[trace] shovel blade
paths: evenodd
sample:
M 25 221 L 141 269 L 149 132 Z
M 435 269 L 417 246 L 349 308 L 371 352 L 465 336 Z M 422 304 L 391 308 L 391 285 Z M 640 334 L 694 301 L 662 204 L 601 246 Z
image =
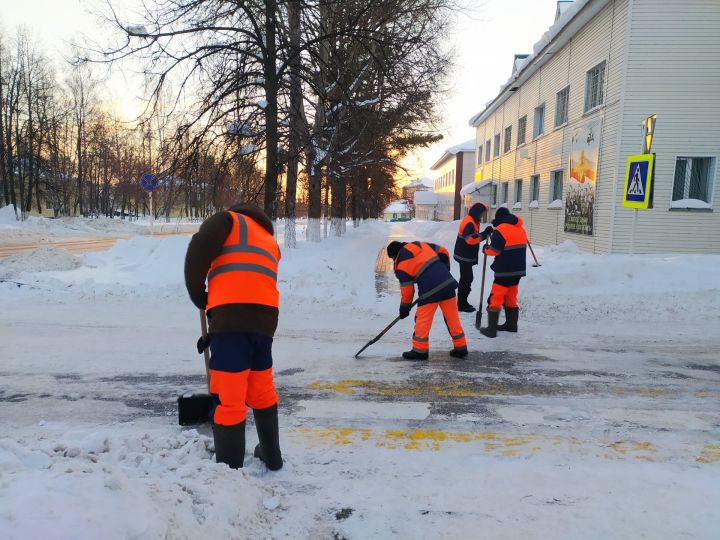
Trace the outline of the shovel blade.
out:
M 210 417 L 214 404 L 214 400 L 210 394 L 193 394 L 191 395 L 185 395 L 178 397 L 178 418 L 180 426 L 195 425 L 210 422 Z

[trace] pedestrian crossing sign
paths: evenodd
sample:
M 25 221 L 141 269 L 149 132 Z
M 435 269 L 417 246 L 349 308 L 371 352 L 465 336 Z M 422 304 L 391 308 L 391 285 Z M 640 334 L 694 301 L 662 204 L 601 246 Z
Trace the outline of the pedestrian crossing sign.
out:
M 654 159 L 654 154 L 641 154 L 639 155 L 628 156 L 627 160 L 624 191 L 622 205 L 623 207 L 639 209 L 649 209 L 652 199 L 652 182 Z

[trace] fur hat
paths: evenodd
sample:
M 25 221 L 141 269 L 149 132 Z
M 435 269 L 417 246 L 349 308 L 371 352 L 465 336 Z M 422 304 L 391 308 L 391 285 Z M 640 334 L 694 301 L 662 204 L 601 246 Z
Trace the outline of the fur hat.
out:
M 389 258 L 395 259 L 395 258 L 403 247 L 404 247 L 406 243 L 397 241 L 392 241 L 387 247 L 387 254 Z
M 510 215 L 510 211 L 505 207 L 501 207 L 497 209 L 495 213 L 495 217 L 496 219 L 500 219 Z

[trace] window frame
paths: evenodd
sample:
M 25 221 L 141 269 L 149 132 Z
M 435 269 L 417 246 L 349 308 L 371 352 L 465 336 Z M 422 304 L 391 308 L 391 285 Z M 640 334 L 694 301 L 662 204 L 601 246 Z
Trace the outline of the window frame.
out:
M 540 137 L 545 133 L 544 129 L 546 106 L 545 102 L 534 108 L 533 131 L 533 140 L 534 140 Z M 538 115 L 538 111 L 542 111 L 542 120 L 540 124 L 540 131 L 537 130 L 538 121 L 537 123 Z
M 477 160 L 477 165 L 481 165 L 483 162 L 483 146 L 481 143 L 478 147 Z
M 605 101 L 605 94 L 604 90 L 606 70 L 607 70 L 606 59 L 586 71 L 584 107 L 584 114 L 587 114 L 603 106 Z M 600 75 L 599 77 L 599 84 L 595 87 L 596 89 L 595 95 L 593 95 L 591 83 L 593 75 L 597 70 Z M 597 102 L 593 101 L 597 98 Z
M 527 204 L 532 204 L 534 202 L 539 203 L 540 185 L 540 174 L 530 175 L 529 192 L 529 203 Z
M 526 143 L 527 121 L 527 114 L 522 117 L 518 119 L 518 125 L 517 140 L 516 144 L 518 148 Z M 522 141 L 520 136 L 522 133 Z M 520 129 L 522 124 L 522 130 Z
M 491 139 L 487 139 L 485 143 L 485 163 L 486 163 L 492 160 L 491 151 Z
M 504 139 L 503 144 L 503 153 L 507 153 L 511 151 L 512 145 L 512 125 L 505 127 Z
M 494 135 L 494 139 L 493 141 L 494 145 L 493 154 L 493 158 L 499 157 L 500 155 L 500 151 L 501 135 L 502 134 L 498 133 Z
M 520 204 L 522 204 L 522 187 L 523 179 L 521 178 L 519 179 L 515 179 L 515 192 L 514 203 L 515 205 Z
M 554 202 L 558 200 L 562 201 L 563 192 L 564 188 L 564 169 L 558 169 L 550 172 L 550 182 L 548 198 L 548 204 L 552 204 Z M 557 177 L 559 174 L 561 178 L 560 181 L 560 197 L 553 197 L 557 190 Z
M 556 105 L 554 125 L 555 128 L 559 128 L 568 123 L 569 117 L 569 92 L 570 88 L 569 85 L 556 93 Z M 563 113 L 563 117 L 559 119 L 558 114 L 562 109 Z M 560 107 L 561 103 L 561 99 L 563 100 L 562 104 L 562 108 Z
M 501 183 L 502 187 L 501 192 L 501 197 L 502 201 L 499 205 L 505 205 L 507 206 L 509 199 L 509 183 L 510 182 L 506 181 Z
M 493 201 L 492 203 L 492 207 L 495 208 L 497 207 L 498 197 L 498 190 L 497 188 L 498 184 L 494 182 L 493 181 L 492 188 L 492 197 Z
M 697 156 L 679 155 L 675 157 L 675 168 L 673 174 L 673 181 L 671 195 L 671 208 L 678 209 L 712 209 L 717 172 L 717 160 L 716 156 L 702 155 Z M 707 194 L 707 200 L 702 199 L 690 196 L 693 162 L 696 160 L 708 160 L 705 181 L 705 190 Z M 678 199 L 675 198 L 678 164 L 682 160 L 686 161 L 690 165 L 686 167 L 683 180 L 683 196 Z M 679 206 L 674 206 L 672 204 L 682 200 L 695 200 L 706 204 L 708 208 L 695 208 Z

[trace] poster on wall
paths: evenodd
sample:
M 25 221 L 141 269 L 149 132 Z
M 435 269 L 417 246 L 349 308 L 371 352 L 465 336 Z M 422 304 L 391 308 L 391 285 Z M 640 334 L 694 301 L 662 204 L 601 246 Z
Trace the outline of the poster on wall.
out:
M 573 130 L 571 142 L 569 180 L 566 194 L 564 232 L 594 235 L 594 212 L 596 189 L 596 177 L 598 169 L 600 139 L 602 119 L 595 119 Z

